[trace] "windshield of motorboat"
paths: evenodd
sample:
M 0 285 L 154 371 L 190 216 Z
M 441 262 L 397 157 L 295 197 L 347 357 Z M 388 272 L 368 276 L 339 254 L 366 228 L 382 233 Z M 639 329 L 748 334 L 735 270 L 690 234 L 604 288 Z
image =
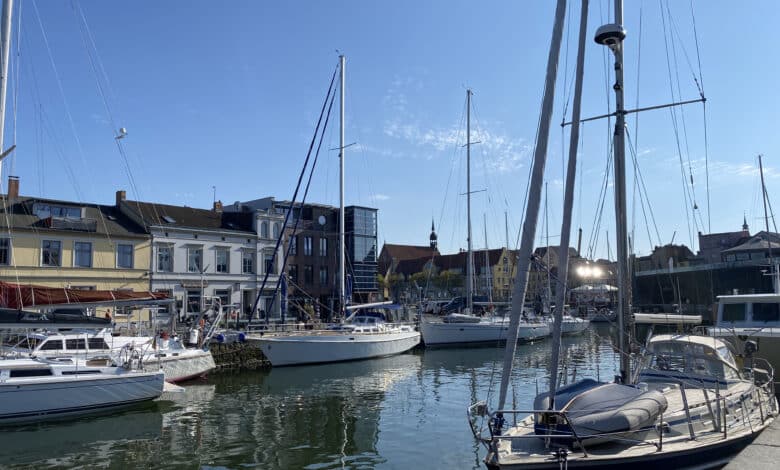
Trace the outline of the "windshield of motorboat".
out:
M 350 323 L 354 324 L 363 325 L 374 325 L 379 323 L 383 323 L 386 321 L 386 317 L 384 313 L 379 311 L 370 310 L 366 311 L 361 310 L 351 319 Z
M 33 351 L 43 340 L 35 337 L 24 337 L 12 347 L 17 350 Z
M 683 374 L 687 376 L 703 376 L 721 379 L 739 379 L 740 377 L 733 354 L 726 345 L 720 342 L 712 347 L 698 342 L 680 341 L 663 341 L 649 343 L 644 362 L 646 371 L 652 371 L 652 376 L 657 376 L 660 371 L 661 375 L 676 376 Z

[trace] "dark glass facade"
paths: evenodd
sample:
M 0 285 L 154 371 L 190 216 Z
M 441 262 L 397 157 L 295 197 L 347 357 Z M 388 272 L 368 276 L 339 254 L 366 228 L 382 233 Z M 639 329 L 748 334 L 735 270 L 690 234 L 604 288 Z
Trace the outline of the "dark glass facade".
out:
M 353 292 L 358 293 L 374 293 L 378 291 L 377 274 L 377 209 L 354 206 L 345 207 L 345 222 L 347 261 L 347 269 L 353 276 Z

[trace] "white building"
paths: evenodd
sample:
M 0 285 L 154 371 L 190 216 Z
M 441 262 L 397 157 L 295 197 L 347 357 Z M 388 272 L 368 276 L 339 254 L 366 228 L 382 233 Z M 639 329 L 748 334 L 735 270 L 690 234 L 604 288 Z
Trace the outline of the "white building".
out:
M 152 239 L 152 254 L 149 269 L 152 290 L 166 292 L 177 300 L 177 309 L 180 314 L 193 315 L 201 310 L 204 296 L 221 297 L 223 305 L 232 304 L 241 314 L 241 318 L 247 319 L 256 301 L 261 285 L 268 272 L 265 289 L 258 302 L 256 311 L 265 313 L 269 309 L 281 267 L 281 256 L 277 256 L 275 263 L 270 262 L 281 225 L 281 216 L 266 212 L 242 213 L 223 213 L 221 202 L 216 202 L 211 210 L 126 200 L 125 191 L 117 191 L 116 204 L 121 212 L 146 229 Z M 280 317 L 280 303 L 278 296 L 273 303 L 271 317 Z

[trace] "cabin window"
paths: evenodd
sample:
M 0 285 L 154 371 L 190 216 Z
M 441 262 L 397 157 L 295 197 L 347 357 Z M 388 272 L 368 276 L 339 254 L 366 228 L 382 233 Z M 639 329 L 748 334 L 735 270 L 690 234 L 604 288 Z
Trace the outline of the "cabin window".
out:
M 47 376 L 52 376 L 53 374 L 51 369 L 18 369 L 10 371 L 10 378 L 36 377 Z
M 775 322 L 780 321 L 780 306 L 776 303 L 753 303 L 753 315 L 752 317 L 753 321 L 764 322 Z
M 84 338 L 80 338 L 78 339 L 66 339 L 65 344 L 67 350 L 86 350 L 86 342 Z
M 738 303 L 733 304 L 723 304 L 722 319 L 725 322 L 744 322 L 746 318 L 745 314 L 745 310 L 746 304 Z
M 90 350 L 106 350 L 110 349 L 103 338 L 88 338 L 88 345 Z
M 58 339 L 54 339 L 46 342 L 41 345 L 40 350 L 63 350 L 62 341 Z

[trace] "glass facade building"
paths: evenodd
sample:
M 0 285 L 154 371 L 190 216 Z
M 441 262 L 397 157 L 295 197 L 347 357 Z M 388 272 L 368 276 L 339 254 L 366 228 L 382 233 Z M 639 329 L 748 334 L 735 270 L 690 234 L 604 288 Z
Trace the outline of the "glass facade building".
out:
M 345 222 L 347 261 L 347 271 L 353 275 L 353 293 L 362 294 L 374 293 L 378 291 L 377 274 L 378 270 L 377 265 L 377 209 L 355 206 L 347 206 L 345 210 Z

